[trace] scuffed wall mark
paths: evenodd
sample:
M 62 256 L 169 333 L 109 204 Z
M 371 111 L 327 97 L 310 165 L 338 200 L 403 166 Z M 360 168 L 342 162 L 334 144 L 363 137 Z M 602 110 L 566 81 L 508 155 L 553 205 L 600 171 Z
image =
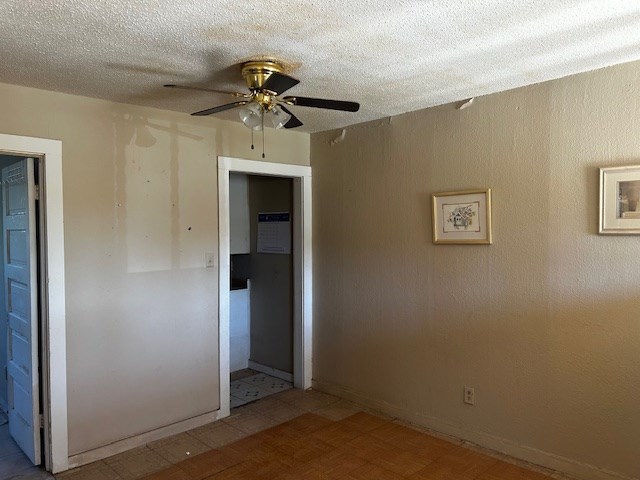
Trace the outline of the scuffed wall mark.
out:
M 127 271 L 126 265 L 127 253 L 127 197 L 126 182 L 127 146 L 130 145 L 133 135 L 133 129 L 127 113 L 121 109 L 113 111 L 111 115 L 112 119 L 114 172 L 113 183 L 114 190 L 113 193 L 116 207 L 113 213 L 113 222 L 115 233 L 115 241 L 114 250 L 125 263 L 123 270 Z
M 170 210 L 171 218 L 171 265 L 174 270 L 180 268 L 180 200 L 179 155 L 179 137 L 180 133 L 178 125 L 173 120 L 169 127 L 170 143 L 170 164 L 169 168 L 170 198 L 172 206 Z
M 334 146 L 339 143 L 343 141 L 345 141 L 344 140 L 346 136 L 346 129 L 342 129 L 342 130 L 341 134 L 329 142 L 330 146 Z

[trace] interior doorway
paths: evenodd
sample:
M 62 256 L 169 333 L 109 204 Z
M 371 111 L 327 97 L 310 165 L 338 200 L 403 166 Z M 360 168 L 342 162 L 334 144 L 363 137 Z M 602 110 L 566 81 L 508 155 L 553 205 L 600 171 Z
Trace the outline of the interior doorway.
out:
M 0 154 L 1 181 L 0 186 L 0 283 L 2 291 L 0 295 L 0 368 L 4 374 L 0 382 L 0 424 L 1 434 L 9 437 L 26 456 L 30 463 L 37 466 L 42 464 L 48 432 L 44 432 L 44 407 L 48 402 L 47 390 L 42 387 L 43 381 L 41 372 L 45 371 L 42 336 L 45 332 L 41 320 L 41 287 L 42 271 L 40 259 L 42 226 L 45 222 L 44 209 L 40 208 L 39 194 L 40 158 Z
M 290 349 L 283 349 L 278 353 L 290 356 L 290 367 L 282 358 L 273 361 L 271 365 L 258 365 L 254 362 L 248 365 L 276 380 L 290 381 L 296 388 L 306 389 L 311 387 L 311 292 L 312 268 L 311 258 L 311 168 L 303 166 L 261 162 L 223 157 L 218 157 L 219 242 L 219 269 L 220 401 L 221 416 L 229 416 L 231 404 L 230 388 L 231 358 L 230 342 L 231 338 L 230 309 L 235 307 L 231 300 L 231 245 L 232 213 L 230 207 L 230 181 L 232 173 L 240 173 L 263 178 L 268 177 L 290 183 L 291 200 L 289 212 L 281 211 L 262 212 L 281 216 L 262 219 L 266 221 L 281 222 L 276 226 L 269 224 L 268 228 L 291 228 L 291 264 L 290 307 L 292 319 Z M 287 210 L 277 205 L 265 207 L 270 210 Z M 284 257 L 271 257 L 270 261 L 284 261 Z M 249 242 L 258 242 L 256 237 Z M 236 261 L 233 269 L 239 268 Z M 280 368 L 272 365 L 285 365 Z
M 1 356 L 6 363 L 6 394 L 2 408 L 7 413 L 9 434 L 33 464 L 42 463 L 48 471 L 55 473 L 68 469 L 65 300 L 64 289 L 64 239 L 62 197 L 62 143 L 56 140 L 0 134 L 0 153 L 6 160 L 2 173 L 2 264 L 4 273 L 2 277 L 4 305 L 0 310 L 4 315 L 1 320 L 7 340 Z
M 292 228 L 296 228 L 293 222 L 293 179 L 288 177 L 252 175 L 231 171 L 229 187 L 230 209 L 230 238 L 231 268 L 230 283 L 230 355 L 231 387 L 230 407 L 235 408 L 293 387 L 293 253 Z

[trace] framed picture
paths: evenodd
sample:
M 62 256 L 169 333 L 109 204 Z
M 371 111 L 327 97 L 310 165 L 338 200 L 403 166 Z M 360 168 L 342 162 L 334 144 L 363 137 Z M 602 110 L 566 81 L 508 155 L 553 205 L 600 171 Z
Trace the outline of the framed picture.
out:
M 640 166 L 625 166 L 621 167 L 600 168 L 600 195 L 599 208 L 600 212 L 599 229 L 599 234 L 640 234 Z
M 432 216 L 433 230 L 433 244 L 492 244 L 491 223 L 491 189 L 436 193 L 432 195 L 432 202 L 433 212 Z

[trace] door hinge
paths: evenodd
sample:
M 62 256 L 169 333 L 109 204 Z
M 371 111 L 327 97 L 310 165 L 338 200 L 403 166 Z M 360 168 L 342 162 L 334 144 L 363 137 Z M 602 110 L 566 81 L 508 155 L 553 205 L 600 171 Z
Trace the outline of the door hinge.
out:
M 42 429 L 44 428 L 44 418 L 43 414 L 40 414 L 39 417 L 39 428 Z
M 35 187 L 34 191 L 35 193 L 35 200 L 39 200 L 40 198 L 40 188 L 38 184 L 36 184 Z

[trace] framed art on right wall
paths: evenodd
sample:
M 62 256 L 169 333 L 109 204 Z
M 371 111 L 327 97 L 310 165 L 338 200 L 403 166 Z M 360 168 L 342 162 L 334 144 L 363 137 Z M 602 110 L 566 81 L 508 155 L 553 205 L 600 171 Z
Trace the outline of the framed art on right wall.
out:
M 640 234 L 640 166 L 625 166 L 617 167 L 600 168 L 599 229 L 599 234 Z

